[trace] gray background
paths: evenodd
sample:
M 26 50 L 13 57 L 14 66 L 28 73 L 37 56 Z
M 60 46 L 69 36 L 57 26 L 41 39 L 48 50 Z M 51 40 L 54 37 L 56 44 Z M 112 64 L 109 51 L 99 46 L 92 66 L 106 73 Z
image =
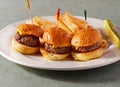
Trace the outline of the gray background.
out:
M 1 56 L 0 57 L 0 87 L 120 87 L 120 62 L 117 62 L 113 64 L 103 67 L 95 69 L 90 70 L 78 71 L 72 71 L 68 72 L 60 71 L 52 71 L 35 69 L 22 66 L 11 62 L 5 59 Z M 91 17 L 102 19 L 106 19 L 107 18 L 111 20 L 116 24 L 120 25 L 120 1 L 118 0 L 31 0 L 31 5 L 33 16 L 37 15 L 42 16 L 55 15 L 56 12 L 59 7 L 62 9 L 62 13 L 66 10 L 70 11 L 73 15 L 76 15 L 83 16 L 83 10 L 86 9 L 88 10 L 88 16 Z M 25 0 L 0 0 L 0 29 L 1 29 L 7 25 L 8 25 L 15 22 L 29 18 L 28 12 L 26 6 Z

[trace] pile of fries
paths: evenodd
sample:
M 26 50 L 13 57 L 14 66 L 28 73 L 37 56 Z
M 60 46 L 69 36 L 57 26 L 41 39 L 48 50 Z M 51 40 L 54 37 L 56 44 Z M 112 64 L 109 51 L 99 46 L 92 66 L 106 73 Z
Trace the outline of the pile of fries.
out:
M 44 30 L 44 32 L 47 28 L 48 29 L 56 27 L 60 27 L 69 33 L 73 35 L 74 34 L 79 30 L 81 29 L 85 29 L 89 26 L 88 25 L 87 21 L 84 20 L 76 17 L 72 15 L 67 11 L 66 11 L 64 15 L 62 14 L 61 13 L 59 8 L 57 15 L 56 13 L 56 17 L 55 17 L 57 21 L 57 23 L 54 23 L 43 18 L 38 16 L 35 16 L 33 19 L 33 24 L 37 25 L 38 26 Z M 31 20 L 29 20 L 25 23 L 31 24 L 32 23 Z

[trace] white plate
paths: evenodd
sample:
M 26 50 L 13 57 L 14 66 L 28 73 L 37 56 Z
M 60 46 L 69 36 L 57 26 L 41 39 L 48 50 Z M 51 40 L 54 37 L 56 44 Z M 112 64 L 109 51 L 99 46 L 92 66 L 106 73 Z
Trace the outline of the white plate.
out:
M 16 50 L 11 49 L 11 41 L 15 34 L 16 28 L 20 23 L 25 23 L 25 21 L 21 21 L 7 26 L 3 29 L 0 32 L 0 54 L 5 58 L 9 60 L 18 64 L 30 67 L 42 69 L 53 70 L 81 70 L 94 68 L 104 66 L 115 62 L 119 60 L 120 60 L 120 50 L 113 45 L 112 44 L 106 49 L 105 50 L 103 56 L 97 59 L 91 60 L 86 62 L 72 61 L 71 60 L 67 61 L 53 61 L 47 60 L 41 56 L 39 55 L 24 55 L 15 51 Z M 88 18 L 88 22 L 92 25 L 97 29 L 99 29 L 103 31 L 104 33 L 103 28 L 103 20 L 92 18 Z M 52 16 L 46 16 L 48 17 L 43 17 L 51 21 L 55 22 L 55 18 Z

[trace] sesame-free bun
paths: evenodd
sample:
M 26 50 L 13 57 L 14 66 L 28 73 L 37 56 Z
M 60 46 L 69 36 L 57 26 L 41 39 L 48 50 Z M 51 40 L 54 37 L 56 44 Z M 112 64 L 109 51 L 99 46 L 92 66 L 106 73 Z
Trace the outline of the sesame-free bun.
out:
M 41 29 L 39 29 L 41 28 L 33 24 L 21 24 L 19 25 L 18 26 L 16 31 L 18 31 L 15 33 L 20 33 L 18 34 L 22 36 L 29 35 L 27 36 L 31 35 L 37 37 L 38 37 L 38 41 L 40 36 L 41 38 L 43 34 L 43 30 Z M 19 52 L 25 54 L 31 54 L 35 53 L 39 51 L 40 46 L 35 47 L 31 46 L 28 46 L 23 44 L 18 41 L 17 42 L 16 35 L 12 40 L 12 47 Z M 27 42 L 26 42 L 28 38 L 24 39 L 25 41 L 23 42 L 29 43 Z
M 20 24 L 17 28 L 17 32 L 21 35 L 32 35 L 38 37 L 42 37 L 43 33 L 43 31 L 39 26 L 32 24 Z
M 56 28 L 51 28 L 46 30 L 43 35 L 43 39 L 45 43 L 50 44 L 55 47 L 59 47 L 59 48 L 63 47 L 67 47 L 71 46 L 71 41 L 72 37 L 71 34 L 68 33 L 64 30 L 58 27 Z M 44 47 L 39 49 L 41 50 L 40 51 L 42 55 L 46 58 L 50 60 L 61 60 L 66 59 L 66 57 L 70 55 L 70 51 L 69 53 L 61 53 L 63 54 L 54 53 L 46 51 Z
M 47 60 L 52 60 L 56 61 L 59 60 L 63 60 L 67 58 L 68 57 L 70 53 L 62 54 L 57 54 L 48 52 L 43 49 L 45 48 L 40 48 L 40 51 L 44 57 L 45 58 L 49 59 Z
M 86 51 L 85 52 L 81 52 L 77 50 L 78 51 L 74 51 L 73 50 L 72 55 L 75 61 L 76 60 L 83 61 L 87 61 L 93 59 L 98 58 L 103 55 L 103 53 L 104 47 L 101 46 L 102 42 L 101 44 L 102 40 L 102 36 L 100 32 L 101 31 L 95 30 L 95 29 L 91 27 L 92 28 L 84 29 L 83 29 L 77 32 L 76 33 L 73 37 L 71 42 L 72 46 L 76 47 L 74 48 L 80 48 L 78 47 L 85 48 L 86 48 Z M 97 43 L 98 44 L 99 44 L 98 48 L 95 48 Z M 94 48 L 96 49 L 89 51 L 89 49 L 93 49 Z M 83 50 L 85 49 L 80 49 Z
M 82 47 L 85 46 L 89 46 L 94 44 L 98 42 L 98 40 L 99 42 L 102 37 L 100 32 L 96 30 L 91 28 L 92 29 L 83 29 L 75 33 L 75 34 L 72 39 L 71 44 L 74 46 Z
M 71 34 L 68 33 L 64 30 L 60 28 L 51 28 L 53 29 L 48 29 L 44 32 L 43 36 L 44 42 L 49 43 L 47 44 L 52 44 L 54 46 L 64 47 L 67 46 L 71 46 L 71 41 L 72 37 Z
M 13 39 L 12 40 L 12 48 L 16 50 L 21 53 L 26 54 L 32 54 L 38 52 L 40 47 L 39 46 L 37 47 L 32 47 L 24 45 L 18 42 L 17 40 Z
M 103 51 L 104 48 L 101 47 L 93 51 L 89 52 L 82 53 L 72 52 L 72 57 L 73 55 L 74 60 L 82 61 L 86 61 L 91 60 L 97 58 L 99 58 L 101 55 L 102 57 Z

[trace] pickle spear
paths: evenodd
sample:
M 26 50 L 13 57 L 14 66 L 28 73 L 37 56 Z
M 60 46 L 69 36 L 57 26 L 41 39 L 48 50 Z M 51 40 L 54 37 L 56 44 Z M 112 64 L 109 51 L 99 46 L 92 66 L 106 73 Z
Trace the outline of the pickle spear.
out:
M 104 29 L 114 44 L 119 48 L 120 48 L 120 32 L 116 31 L 118 29 L 115 29 L 115 27 L 113 23 L 109 20 L 104 20 L 103 27 L 104 25 Z

